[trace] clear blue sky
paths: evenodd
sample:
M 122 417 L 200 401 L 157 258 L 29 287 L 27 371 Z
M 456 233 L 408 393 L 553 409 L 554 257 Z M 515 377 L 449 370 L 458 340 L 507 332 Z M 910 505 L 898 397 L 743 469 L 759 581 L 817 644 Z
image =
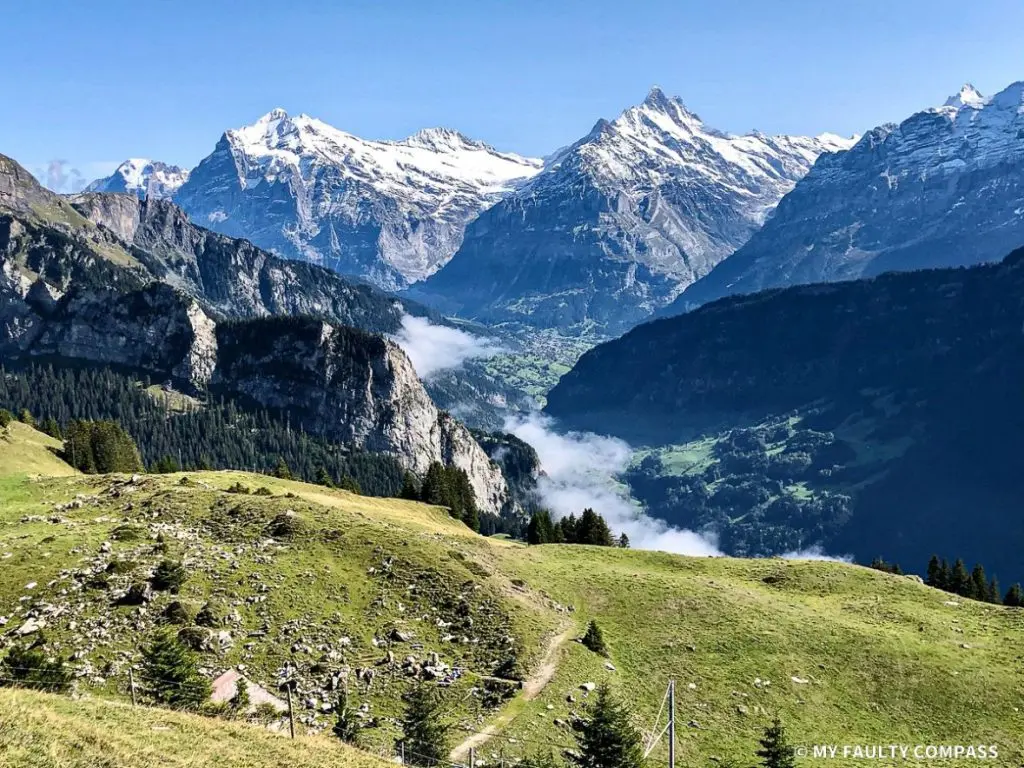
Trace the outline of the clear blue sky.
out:
M 652 83 L 681 98 L 709 124 L 733 132 L 752 130 L 813 134 L 828 130 L 850 135 L 938 103 L 968 80 L 987 95 L 1024 76 L 1024 3 L 1019 0 L 858 0 L 840 3 L 817 0 L 382 0 L 375 2 L 120 0 L 27 2 L 15 0 L 5 6 L 0 63 L 5 89 L 0 149 L 35 171 L 61 159 L 91 178 L 129 156 L 151 157 L 191 167 L 209 152 L 224 129 L 248 123 L 275 106 L 320 117 L 338 127 L 366 137 L 396 138 L 427 126 L 448 125 L 507 150 L 542 155 L 585 134 L 598 117 L 612 117 L 643 98 Z

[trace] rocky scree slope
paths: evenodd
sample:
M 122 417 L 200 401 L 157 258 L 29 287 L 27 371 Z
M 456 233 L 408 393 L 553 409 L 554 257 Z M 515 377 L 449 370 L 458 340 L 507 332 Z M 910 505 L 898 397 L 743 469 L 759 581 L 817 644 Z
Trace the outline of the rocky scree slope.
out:
M 849 279 L 891 271 L 977 264 L 997 260 L 1024 242 L 1024 82 L 1015 83 L 987 100 L 968 85 L 942 106 L 919 112 L 898 125 L 887 124 L 868 132 L 850 151 L 823 157 L 780 203 L 773 215 L 748 243 L 683 293 L 663 314 L 675 314 L 723 296 L 788 285 Z
M 306 115 L 291 116 L 277 108 L 250 125 L 224 133 L 213 152 L 195 168 L 173 198 L 196 221 L 231 236 L 244 237 L 275 253 L 328 266 L 341 273 L 363 277 L 387 289 L 397 289 L 430 275 L 457 251 L 467 222 L 541 169 L 542 161 L 501 152 L 450 129 L 427 129 L 400 141 L 370 141 L 351 135 Z
M 667 303 L 741 245 L 759 228 L 775 205 L 811 167 L 820 154 L 845 149 L 853 142 L 828 134 L 815 138 L 752 134 L 733 137 L 707 126 L 681 102 L 654 88 L 641 105 L 630 108 L 612 122 L 601 120 L 587 136 L 550 159 L 544 171 L 469 224 L 459 252 L 435 275 L 413 289 L 411 294 L 467 317 L 491 321 L 516 321 L 543 327 L 597 327 L 610 333 L 620 332 Z

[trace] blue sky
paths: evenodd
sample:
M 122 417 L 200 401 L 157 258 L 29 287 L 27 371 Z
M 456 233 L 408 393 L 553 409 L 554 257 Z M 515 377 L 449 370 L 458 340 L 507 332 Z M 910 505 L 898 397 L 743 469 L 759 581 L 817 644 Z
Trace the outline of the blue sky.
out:
M 542 155 L 585 134 L 598 117 L 611 117 L 642 99 L 652 83 L 680 97 L 709 124 L 731 132 L 854 133 L 936 104 L 970 80 L 986 95 L 1024 77 L 1024 4 L 1018 0 L 864 0 L 842 3 L 802 0 L 463 0 L 288 2 L 55 0 L 45 3 L 13 2 L 5 7 L 0 64 L 6 90 L 0 149 L 38 173 L 58 159 L 90 179 L 130 156 L 150 157 L 191 167 L 211 151 L 222 130 L 251 122 L 274 106 L 319 117 L 345 130 L 371 138 L 398 138 L 426 126 L 446 125 L 507 150 Z

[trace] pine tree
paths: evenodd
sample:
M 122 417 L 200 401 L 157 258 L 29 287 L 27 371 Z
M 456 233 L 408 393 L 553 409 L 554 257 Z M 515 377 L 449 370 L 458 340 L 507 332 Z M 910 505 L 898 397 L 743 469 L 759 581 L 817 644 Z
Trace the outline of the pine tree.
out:
M 420 485 L 415 475 L 406 470 L 403 475 L 403 480 L 402 487 L 399 493 L 399 498 L 418 501 L 421 497 Z
M 579 768 L 640 768 L 643 764 L 643 752 L 640 734 L 630 719 L 630 714 L 626 707 L 612 696 L 606 684 L 601 684 L 596 691 L 596 701 L 574 734 L 578 745 L 578 754 L 571 756 L 571 762 Z
M 188 575 L 186 570 L 181 562 L 168 559 L 164 559 L 159 563 L 154 571 L 151 582 L 154 589 L 160 591 L 169 591 L 176 594 L 186 580 Z
M 988 586 L 988 580 L 982 565 L 977 563 L 971 573 L 971 582 L 968 588 L 968 597 L 981 601 L 986 601 L 989 593 Z
M 582 639 L 582 644 L 592 651 L 606 657 L 609 655 L 607 647 L 601 631 L 595 620 L 590 620 L 587 630 Z
M 322 464 L 318 467 L 316 481 L 317 484 L 330 488 L 336 487 L 335 486 L 334 482 L 327 470 L 325 466 Z
M 971 593 L 972 583 L 970 575 L 967 571 L 964 563 L 962 559 L 957 559 L 954 564 L 947 589 L 951 592 L 964 597 L 970 597 Z
M 945 591 L 951 591 L 952 574 L 948 563 L 944 557 L 940 563 L 937 579 L 935 586 Z
M 357 744 L 361 723 L 355 715 L 355 710 L 349 707 L 347 691 L 343 686 L 340 692 L 335 708 L 337 718 L 332 730 L 333 734 L 342 741 L 348 744 Z
M 362 493 L 359 483 L 349 474 L 344 474 L 339 482 L 338 487 L 343 490 L 359 495 Z
M 53 417 L 47 417 L 43 423 L 41 429 L 44 433 L 56 439 L 60 440 L 62 436 L 59 424 Z
M 1003 605 L 1010 607 L 1024 607 L 1024 591 L 1019 583 L 1014 583 L 1008 590 L 1003 599 Z
M 9 410 L 5 409 L 0 409 L 0 428 L 5 429 L 13 420 L 13 414 Z
M 34 417 L 31 412 L 27 409 L 23 408 L 19 414 L 19 421 L 28 426 L 32 427 L 36 427 L 36 421 Z
M 142 682 L 147 692 L 156 701 L 174 708 L 195 709 L 209 698 L 211 690 L 210 683 L 199 672 L 196 658 L 178 638 L 169 627 L 157 631 L 151 643 L 142 649 L 143 663 Z
M 630 542 L 627 535 L 624 531 L 620 536 L 618 542 L 618 546 L 625 549 L 630 547 Z
M 775 718 L 772 725 L 766 729 L 760 741 L 761 748 L 755 754 L 761 758 L 764 768 L 795 768 L 795 750 L 788 742 L 784 728 L 779 719 Z
M 532 515 L 527 528 L 527 542 L 532 545 L 536 545 L 554 542 L 553 524 L 551 520 L 550 513 L 544 509 L 539 509 Z
M 998 580 L 993 576 L 988 585 L 987 602 L 995 604 L 999 604 L 1001 600 L 1001 592 Z
M 426 683 L 420 683 L 408 694 L 402 722 L 402 737 L 398 745 L 404 750 L 406 764 L 430 768 L 445 762 L 448 751 L 447 747 L 449 726 L 442 716 L 440 699 L 435 688 Z
M 277 464 L 274 470 L 274 476 L 281 479 L 292 480 L 293 476 L 289 467 L 283 457 L 279 457 Z
M 603 517 L 598 514 L 591 508 L 584 509 L 576 530 L 576 543 L 597 546 L 613 546 L 614 543 L 610 529 Z

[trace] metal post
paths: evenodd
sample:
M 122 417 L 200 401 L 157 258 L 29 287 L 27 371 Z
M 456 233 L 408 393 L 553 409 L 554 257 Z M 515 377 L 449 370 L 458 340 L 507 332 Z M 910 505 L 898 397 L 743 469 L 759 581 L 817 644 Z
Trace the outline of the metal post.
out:
M 669 702 L 668 740 L 669 752 L 669 768 L 675 768 L 675 692 L 675 681 L 670 679 L 668 694 Z
M 130 666 L 128 670 L 129 677 L 131 697 L 133 706 L 137 705 L 135 682 L 134 681 L 133 671 Z
M 469 768 L 475 768 L 475 748 L 470 746 L 469 757 Z
M 400 742 L 401 762 L 402 766 L 406 764 L 405 755 L 405 745 L 404 740 Z
M 290 737 L 294 740 L 295 734 L 292 701 L 292 688 L 291 681 L 289 681 L 286 688 L 287 694 L 287 699 L 289 723 Z

